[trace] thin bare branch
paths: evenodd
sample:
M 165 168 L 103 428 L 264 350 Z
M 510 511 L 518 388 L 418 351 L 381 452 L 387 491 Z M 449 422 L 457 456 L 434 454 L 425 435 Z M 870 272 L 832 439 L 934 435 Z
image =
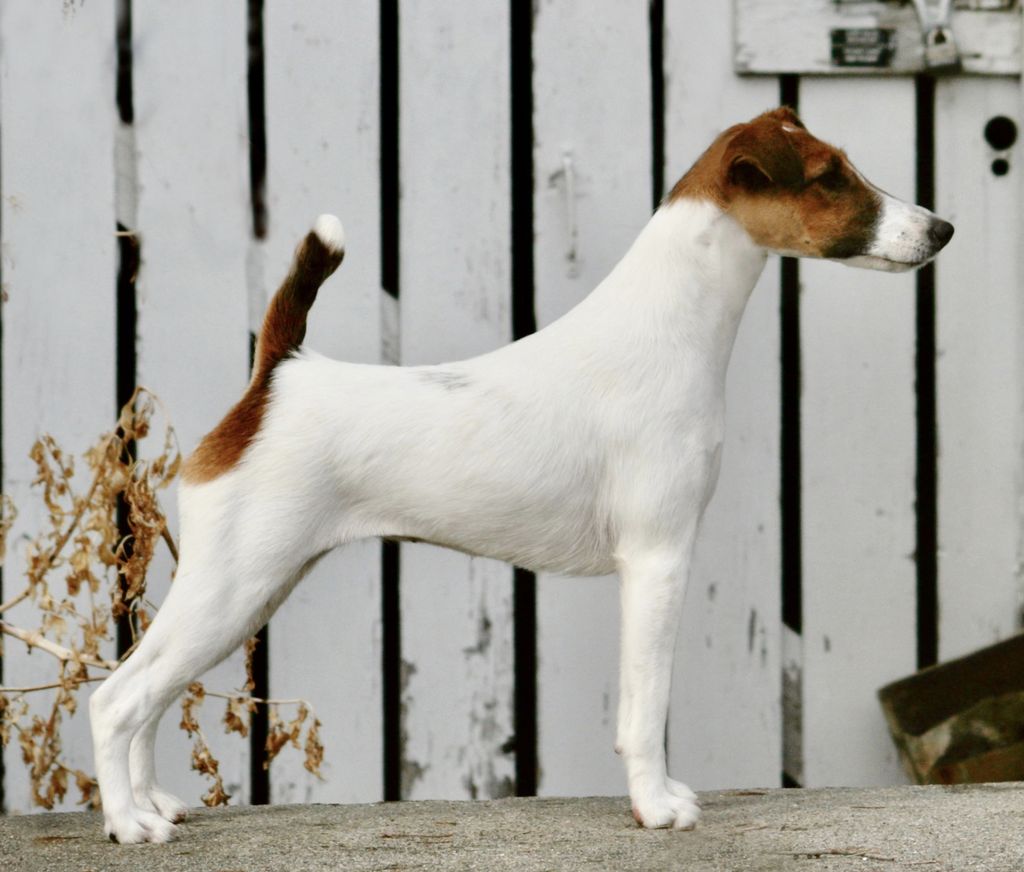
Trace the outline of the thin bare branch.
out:
M 255 697 L 240 693 L 228 693 L 209 690 L 207 688 L 204 695 L 227 700 L 241 700 L 251 702 L 258 704 L 277 705 L 304 705 L 312 716 L 316 714 L 311 705 L 305 700 L 300 698 L 288 699 L 267 699 Z
M 64 662 L 77 662 L 111 671 L 117 667 L 117 662 L 96 658 L 86 654 L 78 653 L 57 644 L 46 638 L 39 632 L 25 630 L 0 620 L 0 632 L 4 633 L 20 640 L 31 647 L 39 648 Z
M 0 614 L 4 613 L 12 608 L 16 605 L 30 597 L 32 593 L 32 587 L 30 586 L 24 589 L 16 596 L 7 601 L 0 604 Z
M 44 690 L 65 688 L 69 683 L 74 685 L 97 682 L 105 680 L 107 676 L 90 676 L 81 678 L 69 678 L 63 682 L 58 682 L 19 687 L 7 686 L 0 686 L 0 693 L 4 694 L 19 695 Z

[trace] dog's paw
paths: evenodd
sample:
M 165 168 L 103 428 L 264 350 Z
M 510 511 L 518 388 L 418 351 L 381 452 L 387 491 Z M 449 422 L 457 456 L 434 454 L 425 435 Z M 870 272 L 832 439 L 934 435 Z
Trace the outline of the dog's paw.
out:
M 632 814 L 638 824 L 646 828 L 672 828 L 680 830 L 692 830 L 700 816 L 700 809 L 695 800 L 687 796 L 680 796 L 666 789 L 660 792 L 646 794 L 632 799 Z M 689 790 L 685 785 L 673 782 L 679 787 Z
M 176 826 L 159 814 L 133 807 L 122 812 L 105 814 L 105 832 L 110 840 L 122 844 L 134 844 L 146 842 L 165 843 L 173 839 L 176 832 Z
M 176 824 L 185 820 L 188 815 L 188 806 L 181 800 L 158 787 L 152 787 L 148 793 L 148 799 L 157 813 L 166 820 Z
M 666 787 L 671 794 L 677 797 L 690 800 L 699 806 L 699 801 L 695 792 L 685 784 L 670 778 L 666 777 Z
M 157 786 L 146 787 L 135 785 L 133 789 L 133 796 L 136 807 L 142 810 L 158 814 L 165 819 L 173 823 L 180 823 L 188 817 L 188 806 L 181 800 Z

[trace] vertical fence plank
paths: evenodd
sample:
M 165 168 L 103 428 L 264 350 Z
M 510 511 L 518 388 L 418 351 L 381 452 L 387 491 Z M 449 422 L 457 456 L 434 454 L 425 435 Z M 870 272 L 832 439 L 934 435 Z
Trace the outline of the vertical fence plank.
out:
M 338 359 L 377 364 L 380 358 L 380 274 L 378 21 L 376 5 L 347 10 L 328 0 L 295 6 L 267 4 L 264 19 L 269 234 L 264 247 L 265 300 L 287 268 L 294 248 L 320 212 L 337 212 L 345 225 L 348 249 L 342 268 L 323 285 L 310 318 L 306 345 Z M 381 654 L 380 647 L 380 548 L 378 542 L 361 542 L 325 556 L 285 603 L 270 623 L 270 693 L 277 698 L 308 698 L 323 724 L 321 733 L 325 748 L 321 782 L 305 770 L 298 755 L 283 755 L 272 765 L 271 794 L 273 803 L 371 801 L 382 798 Z
M 355 16 L 327 2 L 295 9 L 268 5 L 264 24 L 267 109 L 269 232 L 262 254 L 266 286 L 258 296 L 265 301 L 289 263 L 291 251 L 320 211 L 339 212 L 346 226 L 348 252 L 342 269 L 325 283 L 310 321 L 306 345 L 336 358 L 374 363 L 380 359 L 379 301 L 378 104 L 377 9 Z M 297 756 L 275 761 L 271 782 L 273 801 L 370 801 L 381 796 L 380 615 L 379 545 L 367 541 L 325 556 L 270 622 L 270 686 L 273 697 L 308 697 L 323 723 L 322 734 L 326 752 L 321 782 L 306 772 Z M 346 83 L 344 88 L 324 88 L 324 82 Z
M 650 46 L 646 3 L 586 3 L 576 0 L 538 3 L 534 25 L 535 211 L 535 305 L 538 327 L 543 327 L 566 312 L 598 284 L 627 249 L 650 215 L 652 202 Z M 613 751 L 618 691 L 618 584 L 615 575 L 592 579 L 567 579 L 540 574 L 537 582 L 538 722 L 539 793 L 544 794 L 620 794 L 625 787 L 621 766 Z
M 0 71 L 2 147 L 3 345 L 3 490 L 18 504 L 19 518 L 9 537 L 3 592 L 12 597 L 24 584 L 26 538 L 36 536 L 49 521 L 33 482 L 36 470 L 28 455 L 33 442 L 44 433 L 52 434 L 67 454 L 78 455 L 115 421 L 116 252 L 113 161 L 116 120 L 114 97 L 114 20 L 112 4 L 1 4 L 0 9 Z M 4 684 L 18 686 L 50 682 L 58 676 L 56 661 L 42 652 L 29 653 L 23 644 L 4 638 Z M 65 715 L 61 735 L 64 761 L 71 766 L 93 772 L 87 713 L 90 685 L 79 690 L 77 715 Z M 4 749 L 6 811 L 23 812 L 32 810 L 28 776 L 16 738 Z M 2 616 L 14 625 L 35 629 L 42 617 L 31 603 L 25 603 Z M 48 715 L 53 691 L 28 695 L 32 713 Z M 67 596 L 61 569 L 55 571 L 49 590 L 56 601 Z M 78 798 L 73 781 L 64 808 L 74 808 Z M 75 601 L 88 611 L 88 596 L 84 593 Z M 80 479 L 89 476 L 84 463 L 77 464 Z
M 510 340 L 510 148 L 509 4 L 492 0 L 444 10 L 411 1 L 400 3 L 401 362 L 419 364 L 461 358 L 496 348 Z M 514 761 L 506 744 L 513 733 L 512 569 L 506 565 L 421 545 L 401 546 L 401 600 L 403 687 L 402 796 L 406 798 L 502 796 L 514 791 Z M 453 131 L 469 132 L 453 139 Z
M 1002 115 L 1020 124 L 1020 85 L 1017 79 L 957 78 L 937 82 L 935 119 L 937 212 L 955 223 L 956 235 L 936 264 L 937 425 L 938 429 L 939 659 L 956 657 L 1005 637 L 1019 628 L 1021 598 L 1021 488 L 1024 478 L 1022 442 L 1021 295 L 1019 251 L 1021 227 L 1020 143 L 1005 151 L 992 148 L 983 132 L 989 119 Z M 1009 172 L 999 177 L 992 171 L 994 159 L 1008 160 Z
M 696 789 L 778 784 L 781 771 L 779 481 L 779 261 L 771 257 L 750 301 L 737 337 L 727 383 L 726 439 L 719 483 L 702 524 L 678 642 L 669 729 L 670 771 Z M 773 78 L 737 78 L 732 70 L 730 17 L 724 12 L 706 17 L 700 29 L 693 26 L 692 11 L 672 2 L 665 6 L 666 60 L 666 185 L 671 186 L 722 130 L 778 104 L 778 81 Z
M 246 17 L 244 4 L 212 4 L 197 0 L 189 0 L 169 6 L 139 2 L 133 10 L 135 34 L 134 72 L 138 191 L 138 228 L 142 262 L 138 282 L 138 381 L 160 395 L 176 428 L 181 448 L 187 454 L 240 396 L 248 380 L 248 306 L 246 262 L 250 231 L 246 81 Z M 248 801 L 249 742 L 236 735 L 223 736 L 220 702 L 209 698 L 199 714 L 232 801 Z M 188 768 L 190 741 L 177 727 L 177 712 L 174 706 L 162 724 L 158 746 L 158 775 L 168 789 L 195 805 L 207 782 Z M 237 653 L 202 678 L 208 688 L 229 691 L 243 686 L 243 660 Z M 148 580 L 150 599 L 158 603 L 164 599 L 172 568 L 166 558 L 153 564 Z M 164 499 L 172 530 L 177 535 L 177 516 L 172 497 Z
M 804 770 L 806 785 L 863 785 L 904 781 L 874 693 L 881 685 L 915 669 L 915 399 L 914 395 L 915 281 L 913 274 L 895 275 L 848 269 L 832 263 L 803 260 L 801 317 L 803 518 Z M 807 80 L 801 81 L 801 115 L 813 133 L 846 149 L 855 165 L 874 183 L 900 197 L 913 200 L 915 180 L 915 101 L 913 80 Z

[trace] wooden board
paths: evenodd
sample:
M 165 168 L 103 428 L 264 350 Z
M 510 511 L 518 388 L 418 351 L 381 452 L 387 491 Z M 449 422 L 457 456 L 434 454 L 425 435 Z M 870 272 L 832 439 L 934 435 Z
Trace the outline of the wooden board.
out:
M 142 261 L 138 281 L 138 379 L 161 397 L 174 423 L 183 452 L 190 452 L 239 397 L 248 381 L 249 322 L 246 262 L 251 226 L 249 201 L 245 7 L 188 0 L 174 5 L 136 4 L 133 10 L 135 121 L 138 193 L 137 219 Z M 158 774 L 164 787 L 191 804 L 197 804 L 208 783 L 188 767 L 191 743 L 177 725 L 181 715 L 174 705 L 161 725 L 158 743 Z M 248 802 L 249 742 L 236 735 L 225 736 L 221 724 L 222 702 L 208 698 L 199 714 L 232 802 Z M 202 678 L 208 688 L 229 692 L 244 684 L 243 658 L 236 653 Z M 149 599 L 162 602 L 172 569 L 169 559 L 163 557 L 150 568 Z M 177 516 L 173 495 L 162 500 L 177 537 Z
M 921 24 L 911 2 L 904 3 L 837 0 L 733 0 L 737 16 L 734 63 L 738 73 L 778 74 L 783 73 L 861 75 L 911 74 L 925 70 L 924 44 Z M 959 0 L 954 4 L 951 26 L 964 71 L 971 74 L 1004 75 L 1021 72 L 1021 10 L 992 8 L 1012 4 L 995 0 Z M 863 36 L 878 30 L 891 31 L 891 50 L 880 52 L 863 48 Z M 860 45 L 837 56 L 833 53 L 832 31 L 851 30 L 850 45 L 862 40 Z M 859 66 L 870 56 L 871 64 Z
M 26 537 L 38 536 L 47 520 L 40 496 L 30 485 L 36 470 L 28 455 L 33 442 L 44 433 L 52 434 L 66 453 L 80 456 L 115 420 L 116 251 L 113 158 L 115 125 L 113 46 L 115 29 L 112 5 L 63 3 L 40 7 L 29 4 L 0 4 L 0 71 L 2 148 L 0 153 L 3 307 L 3 489 L 19 506 L 18 522 L 10 534 L 3 590 L 8 598 L 23 589 Z M 40 651 L 29 654 L 24 645 L 4 637 L 3 680 L 10 687 L 52 682 L 58 676 L 57 661 Z M 65 717 L 61 733 L 64 759 L 69 766 L 92 771 L 92 753 L 87 714 L 90 686 L 79 691 L 76 717 Z M 31 812 L 28 774 L 16 738 L 5 748 L 5 812 Z M 38 628 L 41 615 L 27 602 L 2 616 L 15 626 Z M 48 713 L 53 700 L 51 690 L 28 696 L 33 713 Z M 57 600 L 67 595 L 60 571 L 51 580 L 51 593 Z M 73 809 L 79 798 L 72 779 L 65 809 Z M 88 478 L 88 468 L 79 460 L 79 479 Z M 88 610 L 88 594 L 81 594 L 78 605 Z
M 856 270 L 831 263 L 801 260 L 801 286 L 803 593 L 803 710 L 805 786 L 882 784 L 905 781 L 874 693 L 881 686 L 914 670 L 916 610 L 915 531 L 915 276 Z M 801 116 L 813 134 L 847 150 L 852 161 L 873 183 L 897 196 L 913 200 L 915 179 L 915 102 L 913 82 L 906 80 L 801 80 Z
M 490 0 L 453 9 L 430 8 L 415 2 L 400 3 L 401 343 L 401 363 L 409 365 L 463 358 L 498 347 L 511 339 L 509 60 L 509 6 Z M 401 599 L 403 686 L 402 797 L 482 798 L 506 795 L 514 789 L 514 758 L 504 747 L 513 733 L 512 608 L 512 569 L 506 565 L 419 545 L 401 546 Z
M 937 84 L 935 117 L 937 210 L 956 226 L 956 235 L 936 262 L 936 319 L 937 371 L 940 660 L 956 657 L 1003 638 L 1019 629 L 1021 598 L 1021 483 L 1024 479 L 1021 412 L 1024 393 L 1020 362 L 1022 302 L 1019 252 L 1021 220 L 1020 143 L 1008 152 L 996 153 L 983 137 L 987 120 L 1002 114 L 1021 124 L 1019 81 L 1010 79 L 975 80 L 959 79 Z M 1010 173 L 999 178 L 990 168 L 995 158 L 1009 159 Z
M 370 363 L 380 362 L 380 269 L 378 16 L 375 4 L 352 10 L 324 0 L 293 6 L 267 3 L 264 12 L 267 154 L 268 237 L 255 254 L 262 262 L 256 317 L 288 268 L 293 250 L 320 212 L 338 213 L 346 229 L 346 255 L 343 265 L 322 287 L 310 317 L 305 345 L 337 359 Z M 309 699 L 321 721 L 325 756 L 321 781 L 303 769 L 301 755 L 287 751 L 275 760 L 271 772 L 272 802 L 364 802 L 382 799 L 380 545 L 371 540 L 326 555 L 272 619 L 269 631 L 270 696 Z
M 1018 742 L 1021 720 L 1024 716 L 1024 676 L 1020 669 L 1024 651 L 1024 635 L 1018 634 L 997 644 L 919 672 L 880 689 L 879 699 L 904 765 L 918 783 L 967 783 L 1020 780 L 1024 775 L 1024 742 Z
M 540 3 L 535 10 L 534 47 L 535 307 L 538 327 L 543 327 L 570 309 L 601 281 L 631 244 L 651 213 L 651 99 L 648 18 L 646 4 L 603 4 L 597 15 L 592 4 L 573 1 Z M 613 751 L 618 693 L 618 584 L 615 576 L 573 581 L 541 573 L 537 582 L 538 722 L 539 793 L 547 795 L 617 794 L 626 788 L 622 767 Z
M 727 383 L 726 439 L 719 483 L 701 527 L 678 642 L 668 736 L 670 773 L 696 789 L 778 785 L 781 771 L 780 653 L 779 374 L 779 259 L 770 258 L 760 282 L 753 292 L 736 340 Z M 708 16 L 699 29 L 692 26 L 692 13 L 677 4 L 665 4 L 666 143 L 666 186 L 671 186 L 721 131 L 778 104 L 778 82 L 773 79 L 739 79 L 733 74 L 729 58 L 731 31 L 729 15 Z

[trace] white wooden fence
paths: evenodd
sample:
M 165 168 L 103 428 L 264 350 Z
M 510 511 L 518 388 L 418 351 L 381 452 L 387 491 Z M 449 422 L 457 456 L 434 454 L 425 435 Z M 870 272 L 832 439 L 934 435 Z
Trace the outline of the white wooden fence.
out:
M 508 342 L 532 318 L 540 327 L 564 313 L 604 276 L 646 220 L 654 202 L 722 128 L 795 96 L 810 130 L 845 147 L 859 167 L 882 187 L 909 198 L 934 175 L 935 206 L 958 230 L 931 277 L 882 275 L 807 261 L 785 273 L 771 261 L 747 311 L 730 372 L 728 434 L 721 480 L 702 532 L 678 650 L 668 741 L 672 769 L 696 788 L 779 785 L 783 774 L 805 785 L 903 782 L 874 691 L 932 656 L 953 657 L 1018 630 L 1021 592 L 1022 374 L 1019 146 L 995 152 L 982 135 L 991 116 L 1020 119 L 1018 79 L 949 77 L 934 84 L 901 78 L 738 78 L 732 71 L 731 4 L 589 0 L 418 2 L 233 2 L 132 0 L 129 33 L 123 2 L 0 3 L 0 242 L 2 246 L 2 486 L 22 508 L 3 575 L 8 594 L 18 588 L 25 536 L 41 522 L 31 511 L 29 445 L 43 431 L 82 449 L 113 421 L 118 369 L 132 356 L 117 352 L 118 223 L 136 232 L 141 258 L 135 289 L 135 375 L 165 401 L 186 450 L 216 422 L 247 381 L 250 336 L 297 240 L 320 211 L 337 211 L 347 228 L 349 256 L 318 300 L 307 343 L 344 360 L 417 364 L 472 355 Z M 271 767 L 268 798 L 277 802 L 497 796 L 533 788 L 543 795 L 621 793 L 626 787 L 612 749 L 617 691 L 617 581 L 539 576 L 534 584 L 505 565 L 420 545 L 401 545 L 397 571 L 373 541 L 325 558 L 269 624 L 267 680 L 274 697 L 309 697 L 323 722 L 325 780 L 317 781 L 286 753 Z M 187 766 L 189 744 L 169 714 L 160 734 L 160 774 L 169 789 L 196 803 L 203 783 Z M 243 803 L 254 796 L 248 743 L 219 733 L 212 703 L 204 719 L 229 790 Z M 50 678 L 49 660 L 5 639 L 3 684 L 28 685 Z M 4 809 L 29 811 L 26 774 L 15 742 L 4 751 Z M 71 764 L 92 769 L 84 705 L 64 731 L 64 753 Z M 237 655 L 204 678 L 210 687 L 238 688 L 243 671 Z M 170 560 L 155 565 L 149 587 L 158 601 L 170 580 Z M 246 36 L 254 20 L 263 51 L 250 67 Z M 250 158 L 267 221 L 254 220 Z M 4 618 L 31 622 L 24 604 Z M 993 174 L 994 158 L 1008 160 L 1009 173 Z

